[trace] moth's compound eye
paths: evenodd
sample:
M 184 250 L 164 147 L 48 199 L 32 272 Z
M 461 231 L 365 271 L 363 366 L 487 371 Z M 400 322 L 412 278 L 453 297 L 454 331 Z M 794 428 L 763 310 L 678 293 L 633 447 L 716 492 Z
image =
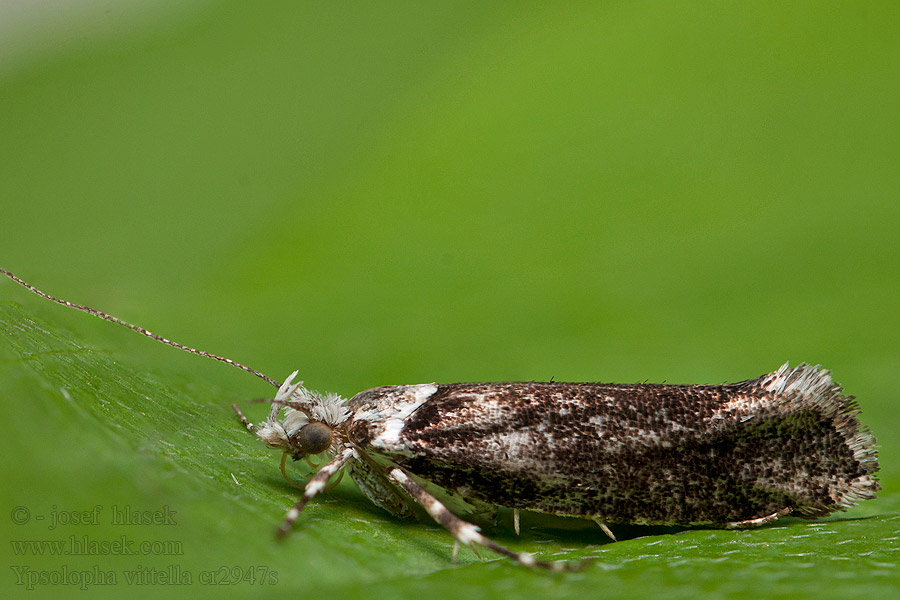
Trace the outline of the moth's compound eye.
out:
M 332 429 L 326 424 L 319 422 L 314 422 L 306 424 L 296 433 L 295 439 L 307 454 L 318 454 L 328 449 L 332 442 Z

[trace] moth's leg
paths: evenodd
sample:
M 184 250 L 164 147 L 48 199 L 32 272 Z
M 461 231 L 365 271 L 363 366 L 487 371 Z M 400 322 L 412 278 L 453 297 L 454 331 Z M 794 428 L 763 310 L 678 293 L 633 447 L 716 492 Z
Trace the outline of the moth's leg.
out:
M 452 549 L 451 558 L 451 562 L 456 565 L 458 558 L 459 544 L 458 540 L 454 539 L 454 543 Z M 478 558 L 481 559 L 481 555 L 473 545 L 471 548 Z
M 306 485 L 304 489 L 304 494 L 300 500 L 293 508 L 289 510 L 283 522 L 277 531 L 278 535 L 284 535 L 291 529 L 292 525 L 308 502 L 320 492 L 326 488 L 328 481 L 336 472 L 340 470 L 353 455 L 353 450 L 348 447 L 319 470 L 310 480 Z
M 597 518 L 591 519 L 597 524 L 606 535 L 614 541 L 618 541 L 617 540 L 613 533 L 608 526 Z
M 287 476 L 285 469 L 286 460 L 290 453 L 284 452 L 280 464 L 280 469 L 284 479 L 292 486 L 296 488 L 301 490 L 305 489 L 305 486 L 298 483 L 293 480 Z
M 423 487 L 445 505 L 446 508 L 462 519 L 481 525 L 493 524 L 497 523 L 498 508 L 494 505 L 469 497 L 465 497 L 454 491 L 444 489 L 438 486 L 432 486 L 427 482 L 422 482 Z
M 280 462 L 280 469 L 284 479 L 293 487 L 303 490 L 305 486 L 295 481 L 288 476 L 285 469 L 286 463 L 289 453 L 285 451 Z M 343 470 L 338 473 L 338 478 L 327 487 L 324 491 L 329 491 L 339 484 L 343 477 L 344 472 Z M 317 468 L 320 464 L 313 464 L 307 456 L 307 462 L 312 468 Z
M 397 467 L 389 467 L 387 471 L 388 477 L 398 484 L 419 504 L 424 508 L 435 521 L 449 531 L 457 542 L 469 546 L 474 543 L 481 545 L 497 553 L 508 557 L 525 566 L 535 566 L 557 571 L 565 571 L 576 570 L 582 567 L 580 563 L 570 564 L 558 562 L 553 563 L 536 560 L 531 554 L 514 552 L 484 536 L 480 533 L 478 527 L 457 517 L 452 513 L 439 501 Z
M 791 513 L 793 511 L 792 507 L 787 507 L 769 515 L 763 517 L 741 521 L 725 523 L 725 528 L 731 529 L 750 528 L 757 527 L 774 521 Z
M 342 469 L 338 474 L 337 479 L 333 482 L 328 485 L 325 489 L 326 492 L 331 490 L 335 488 L 341 481 L 342 480 L 344 475 L 344 471 Z
M 256 426 L 249 421 L 244 415 L 235 403 L 232 403 L 232 407 L 235 412 L 239 418 L 242 424 L 251 432 L 256 433 L 257 431 Z
M 520 519 L 519 508 L 515 508 L 513 511 L 513 524 L 516 535 L 520 535 Z

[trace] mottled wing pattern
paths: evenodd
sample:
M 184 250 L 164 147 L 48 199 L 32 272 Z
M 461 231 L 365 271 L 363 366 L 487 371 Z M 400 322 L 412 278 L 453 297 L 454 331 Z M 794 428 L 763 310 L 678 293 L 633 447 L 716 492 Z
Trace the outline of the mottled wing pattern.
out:
M 877 469 L 871 437 L 857 422 L 855 405 L 830 379 L 829 373 L 804 365 L 793 370 L 783 370 L 746 382 L 721 386 L 615 385 L 592 383 L 486 383 L 439 385 L 429 384 L 427 398 L 418 385 L 379 388 L 359 394 L 349 405 L 363 417 L 351 427 L 352 435 L 378 455 L 454 493 L 506 507 L 597 518 L 614 522 L 674 524 L 719 524 L 761 517 L 791 506 L 799 516 L 815 517 L 849 506 L 872 495 L 878 487 L 871 474 Z M 379 407 L 381 417 L 394 406 L 403 405 L 403 418 L 378 422 L 365 420 L 366 407 Z

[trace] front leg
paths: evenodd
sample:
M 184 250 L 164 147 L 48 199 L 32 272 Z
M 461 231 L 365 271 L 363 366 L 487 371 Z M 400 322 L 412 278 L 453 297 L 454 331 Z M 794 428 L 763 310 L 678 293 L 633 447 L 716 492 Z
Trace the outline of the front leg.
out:
M 326 488 L 329 480 L 334 474 L 340 470 L 353 455 L 353 450 L 347 448 L 320 469 L 310 480 L 304 487 L 304 494 L 294 507 L 289 510 L 277 532 L 280 537 L 288 533 L 304 507 L 315 496 Z

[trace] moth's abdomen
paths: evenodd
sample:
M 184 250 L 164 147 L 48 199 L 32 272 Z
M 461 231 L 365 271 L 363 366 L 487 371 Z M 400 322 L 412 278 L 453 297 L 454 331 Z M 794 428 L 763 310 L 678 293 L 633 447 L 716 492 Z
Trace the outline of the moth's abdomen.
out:
M 459 494 L 503 506 L 561 514 L 595 516 L 611 522 L 690 524 L 717 524 L 758 518 L 790 506 L 799 516 L 812 517 L 843 509 L 872 496 L 878 487 L 873 475 L 878 468 L 872 436 L 858 423 L 856 406 L 831 380 L 827 371 L 803 365 L 795 369 L 786 368 L 748 382 L 721 386 L 624 385 L 581 383 L 505 383 L 404 386 L 363 392 L 382 415 L 396 405 L 395 418 L 360 424 L 373 451 L 427 480 Z

